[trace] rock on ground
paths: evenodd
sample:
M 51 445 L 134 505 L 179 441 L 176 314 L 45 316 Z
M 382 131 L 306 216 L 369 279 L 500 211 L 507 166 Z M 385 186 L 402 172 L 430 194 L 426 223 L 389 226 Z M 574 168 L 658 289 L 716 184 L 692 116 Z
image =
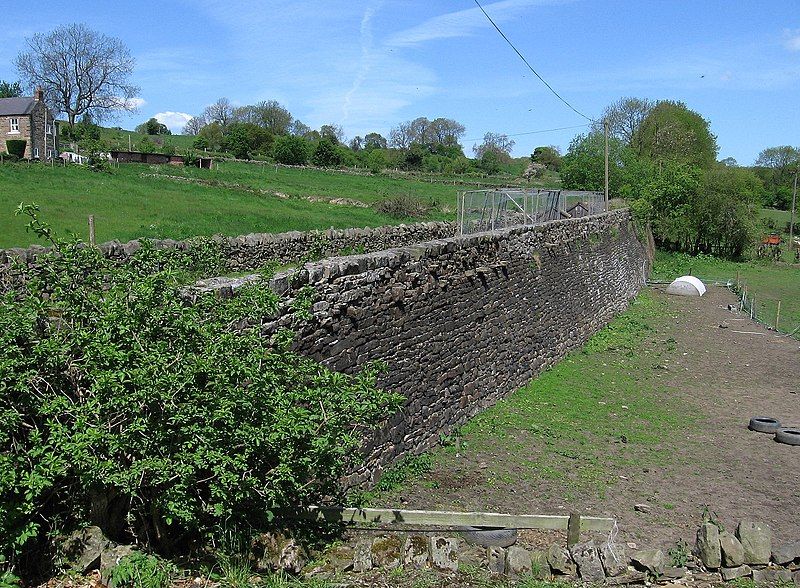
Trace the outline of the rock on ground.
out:
M 779 547 L 774 549 L 772 555 L 772 559 L 779 564 L 788 564 L 799 558 L 800 560 L 800 541 L 795 541 L 795 542 L 783 544 Z
M 722 563 L 725 567 L 732 568 L 740 566 L 744 563 L 744 551 L 741 542 L 731 533 L 727 531 L 722 531 L 719 536 L 722 558 Z
M 586 582 L 603 582 L 605 578 L 605 573 L 603 569 L 598 551 L 593 541 L 577 544 L 570 549 L 570 553 L 577 566 L 580 577 Z
M 569 552 L 564 548 L 556 544 L 551 544 L 547 553 L 547 561 L 552 571 L 556 574 L 574 576 L 576 573 L 576 565 L 571 559 Z
M 637 567 L 657 576 L 663 574 L 665 563 L 665 557 L 663 551 L 656 549 L 652 549 L 648 550 L 642 550 L 635 553 L 630 557 Z
M 626 550 L 624 544 L 613 544 L 605 543 L 600 550 L 600 559 L 607 576 L 612 577 L 618 576 L 627 571 L 627 563 Z
M 758 564 L 765 565 L 769 563 L 771 555 L 771 529 L 765 524 L 757 522 L 742 520 L 737 528 L 737 534 L 743 548 L 744 554 L 744 562 L 748 564 Z
M 697 554 L 705 566 L 710 569 L 718 569 L 721 565 L 721 552 L 719 530 L 717 526 L 711 523 L 707 522 L 702 524 L 698 530 L 697 535 L 696 548 Z
M 418 567 L 424 567 L 428 564 L 429 549 L 427 537 L 420 535 L 411 535 L 407 537 L 403 546 L 403 563 L 405 566 Z
M 747 565 L 743 565 L 736 567 L 723 567 L 719 569 L 722 575 L 722 579 L 726 581 L 732 580 L 738 578 L 750 576 L 752 572 L 751 568 Z
M 457 570 L 458 566 L 458 540 L 454 538 L 449 538 L 438 536 L 434 536 L 430 538 L 430 548 L 431 562 L 434 568 L 449 570 Z
M 523 548 L 515 546 L 511 546 L 506 550 L 505 573 L 510 576 L 517 577 L 530 574 L 532 567 L 532 561 L 530 552 Z

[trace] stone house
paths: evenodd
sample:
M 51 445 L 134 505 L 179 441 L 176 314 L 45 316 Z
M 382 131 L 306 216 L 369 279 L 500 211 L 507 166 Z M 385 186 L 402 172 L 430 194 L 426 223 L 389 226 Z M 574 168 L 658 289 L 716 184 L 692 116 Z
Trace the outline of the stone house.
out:
M 8 152 L 6 141 L 17 139 L 26 141 L 25 159 L 52 159 L 58 156 L 57 145 L 57 127 L 54 116 L 44 103 L 42 89 L 37 89 L 33 97 L 17 97 L 0 99 L 0 152 L 4 153 Z

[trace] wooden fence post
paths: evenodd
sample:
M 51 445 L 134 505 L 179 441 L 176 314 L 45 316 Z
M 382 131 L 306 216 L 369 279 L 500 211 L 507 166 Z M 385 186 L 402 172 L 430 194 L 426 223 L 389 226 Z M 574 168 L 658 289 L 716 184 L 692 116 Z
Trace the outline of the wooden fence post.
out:
M 95 224 L 93 215 L 89 215 L 88 219 L 89 231 L 89 241 L 91 246 L 95 246 L 96 242 L 95 233 Z
M 782 301 L 778 300 L 777 305 L 776 315 L 775 324 L 775 330 L 778 331 L 779 329 L 779 322 L 781 306 L 781 302 Z

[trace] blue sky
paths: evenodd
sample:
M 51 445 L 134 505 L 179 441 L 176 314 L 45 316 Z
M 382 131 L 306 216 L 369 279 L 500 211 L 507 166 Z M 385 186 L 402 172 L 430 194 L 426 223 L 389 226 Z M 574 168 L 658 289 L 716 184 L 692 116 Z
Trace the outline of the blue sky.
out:
M 0 79 L 15 80 L 13 58 L 24 46 L 25 37 L 66 23 L 83 22 L 94 29 L 123 39 L 137 60 L 135 83 L 141 87 L 139 112 L 114 122 L 128 129 L 154 115 L 178 130 L 185 115 L 195 114 L 223 95 L 239 105 L 275 98 L 313 129 L 330 122 L 342 125 L 348 137 L 374 131 L 387 135 L 393 125 L 419 116 L 455 118 L 467 127 L 464 145 L 468 155 L 486 131 L 514 134 L 583 124 L 584 120 L 557 100 L 525 67 L 470 0 L 288 0 L 284 1 L 210 0 L 117 2 L 81 0 L 50 0 L 46 3 L 11 3 L 3 8 L 4 40 L 0 47 Z M 751 164 L 762 148 L 781 144 L 800 145 L 800 13 L 796 0 L 484 0 L 484 7 L 544 78 L 580 111 L 596 118 L 606 105 L 623 96 L 681 100 L 709 120 L 720 144 L 720 158 L 732 156 L 742 164 Z M 527 155 L 538 145 L 553 144 L 565 149 L 579 129 L 516 136 L 515 155 Z

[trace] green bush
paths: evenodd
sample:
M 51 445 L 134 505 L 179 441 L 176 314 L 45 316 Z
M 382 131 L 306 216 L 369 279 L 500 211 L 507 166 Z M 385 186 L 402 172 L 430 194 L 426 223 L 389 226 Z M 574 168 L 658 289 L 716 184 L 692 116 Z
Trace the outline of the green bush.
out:
M 377 211 L 392 217 L 400 219 L 426 216 L 428 209 L 422 202 L 410 195 L 399 195 L 385 198 L 375 205 Z
M 26 140 L 15 139 L 11 140 L 6 140 L 6 144 L 7 152 L 11 155 L 15 156 L 20 159 L 24 158 L 27 142 Z
M 187 251 L 158 250 L 146 242 L 127 264 L 115 263 L 81 242 L 60 240 L 38 219 L 35 206 L 21 206 L 18 211 L 31 217 L 29 228 L 52 244 L 53 252 L 41 255 L 16 289 L 1 295 L 0 314 L 0 554 L 16 557 L 37 547 L 36 539 L 87 522 L 99 525 L 108 536 L 121 542 L 136 539 L 157 551 L 175 553 L 192 541 L 206 539 L 223 525 L 228 529 L 265 526 L 276 509 L 294 507 L 338 494 L 337 480 L 353 464 L 364 428 L 377 425 L 400 403 L 400 396 L 375 387 L 377 368 L 370 365 L 354 376 L 334 372 L 289 350 L 292 334 L 283 330 L 270 337 L 261 336 L 261 326 L 274 317 L 279 301 L 269 288 L 256 285 L 240 289 L 231 300 L 204 295 L 190 304 L 180 295 L 189 269 L 207 274 L 219 270 L 219 248 L 211 241 L 197 243 Z M 298 315 L 307 315 L 311 294 L 303 291 L 292 306 Z
M 329 138 L 322 138 L 317 144 L 312 153 L 311 160 L 314 165 L 324 167 L 336 167 L 342 164 L 342 153 L 337 149 L 337 145 Z
M 308 162 L 309 152 L 309 144 L 304 138 L 289 135 L 276 137 L 272 147 L 272 157 L 279 163 L 287 165 L 303 165 Z

